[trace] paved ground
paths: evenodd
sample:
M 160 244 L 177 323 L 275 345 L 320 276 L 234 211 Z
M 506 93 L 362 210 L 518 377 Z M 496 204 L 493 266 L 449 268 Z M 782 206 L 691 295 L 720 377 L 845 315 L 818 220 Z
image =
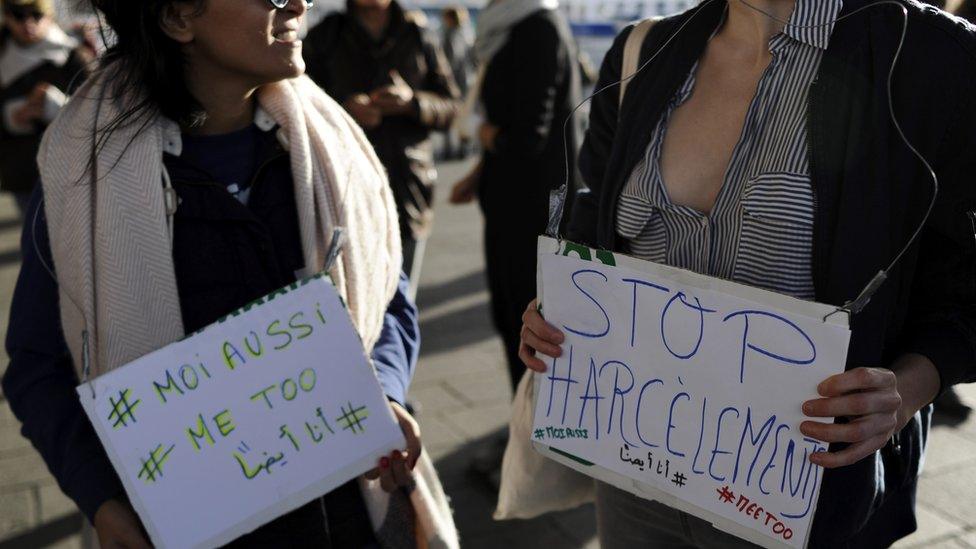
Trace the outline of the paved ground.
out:
M 419 416 L 427 446 L 436 460 L 447 490 L 452 497 L 465 548 L 596 547 L 591 508 L 530 521 L 494 522 L 490 517 L 495 501 L 486 485 L 469 474 L 468 467 L 485 443 L 507 423 L 510 396 L 499 343 L 490 328 L 481 254 L 481 221 L 475 206 L 453 208 L 443 203 L 450 183 L 462 173 L 463 165 L 449 165 L 443 170 L 437 226 L 429 245 L 419 298 L 425 351 L 412 390 L 412 399 L 420 405 Z M 11 547 L 42 547 L 57 542 L 57 547 L 79 547 L 77 532 L 81 520 L 61 493 L 32 448 L 18 435 L 18 425 L 0 395 L 0 549 Z M 976 548 L 976 418 L 959 427 L 936 427 L 919 496 L 920 532 L 901 542 L 898 547 Z M 10 297 L 17 271 L 19 231 L 10 202 L 0 198 L 0 333 L 4 333 Z M 965 390 L 968 401 L 976 405 L 976 386 Z M 6 356 L 0 356 L 0 372 L 6 365 Z

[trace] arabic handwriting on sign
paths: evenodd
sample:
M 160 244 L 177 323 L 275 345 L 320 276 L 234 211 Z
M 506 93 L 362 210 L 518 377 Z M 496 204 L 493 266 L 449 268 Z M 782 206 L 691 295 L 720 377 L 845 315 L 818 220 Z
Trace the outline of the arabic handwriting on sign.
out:
M 678 470 L 672 474 L 670 470 L 670 459 L 659 459 L 655 460 L 653 452 L 647 452 L 646 460 L 638 457 L 632 457 L 630 452 L 631 448 L 629 445 L 625 444 L 619 448 L 619 460 L 624 463 L 634 466 L 639 471 L 647 471 L 654 475 L 659 476 L 669 481 L 674 485 L 678 487 L 684 487 L 687 483 L 688 477 Z
M 256 478 L 262 471 L 269 475 L 273 472 L 271 467 L 278 463 L 280 467 L 288 464 L 284 460 L 284 453 L 280 452 L 274 455 L 270 455 L 266 452 L 262 452 L 265 457 L 264 462 L 259 462 L 256 466 L 252 467 L 240 453 L 236 451 L 232 454 L 241 469 L 243 475 L 249 480 Z
M 639 458 L 631 458 L 629 451 L 630 449 L 628 445 L 624 444 L 620 449 L 620 459 L 622 462 L 629 463 L 637 467 L 640 471 L 644 471 L 645 462 Z
M 284 452 L 280 452 L 276 455 L 268 458 L 265 463 L 265 469 L 270 472 L 271 466 L 278 463 L 282 466 L 288 463 L 284 461 Z
M 658 459 L 657 467 L 656 471 L 658 475 L 662 475 L 666 477 L 669 476 L 669 471 L 670 461 L 665 459 L 664 464 L 665 466 L 662 474 L 662 461 Z M 650 461 L 652 458 L 652 452 L 648 452 L 648 460 Z
M 300 447 L 295 437 L 291 432 L 286 424 L 280 426 L 280 431 L 279 440 L 287 437 L 295 449 L 296 451 L 300 451 Z

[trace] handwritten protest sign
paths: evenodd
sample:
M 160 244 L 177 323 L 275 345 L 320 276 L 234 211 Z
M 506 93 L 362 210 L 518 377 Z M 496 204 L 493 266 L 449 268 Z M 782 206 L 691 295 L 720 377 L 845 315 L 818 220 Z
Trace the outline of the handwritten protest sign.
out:
M 374 467 L 380 457 L 405 443 L 341 300 L 327 277 L 318 276 L 279 290 L 197 334 L 148 355 L 77 388 L 82 403 L 156 547 L 213 547 L 227 542 L 326 493 Z
M 766 547 L 805 547 L 822 480 L 822 470 L 808 461 L 810 453 L 826 449 L 826 444 L 800 434 L 801 403 L 816 396 L 816 387 L 823 379 L 844 370 L 850 336 L 846 314 L 830 315 L 834 308 L 622 256 L 543 238 L 540 242 L 540 282 L 543 310 L 548 321 L 565 331 L 564 357 L 549 361 L 549 372 L 537 378 L 537 404 L 532 436 L 536 448 L 555 460 L 647 499 L 653 499 L 711 521 L 716 527 Z

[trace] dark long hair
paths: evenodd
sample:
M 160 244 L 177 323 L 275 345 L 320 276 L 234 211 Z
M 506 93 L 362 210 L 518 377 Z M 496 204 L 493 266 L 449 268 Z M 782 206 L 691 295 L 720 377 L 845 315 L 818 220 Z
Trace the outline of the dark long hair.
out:
M 132 122 L 140 121 L 145 123 L 160 114 L 183 125 L 198 125 L 204 115 L 202 108 L 190 93 L 185 80 L 185 60 L 179 44 L 164 33 L 161 27 L 161 21 L 166 9 L 181 0 L 83 0 L 99 13 L 103 37 L 110 44 L 101 61 L 101 71 L 107 71 L 108 93 L 115 98 L 135 98 L 124 105 L 120 118 L 109 123 L 110 129 Z M 206 0 L 191 0 L 202 11 Z M 104 24 L 109 28 L 107 33 Z

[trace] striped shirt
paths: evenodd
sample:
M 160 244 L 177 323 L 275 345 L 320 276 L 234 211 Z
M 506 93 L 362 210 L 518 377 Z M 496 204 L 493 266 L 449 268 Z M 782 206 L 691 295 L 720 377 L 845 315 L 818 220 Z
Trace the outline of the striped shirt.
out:
M 709 215 L 671 202 L 659 169 L 665 135 L 672 113 L 691 96 L 695 85 L 696 63 L 682 86 L 668 104 L 653 133 L 648 148 L 625 185 L 617 207 L 616 232 L 629 242 L 629 252 L 636 257 L 715 276 L 805 299 L 814 299 L 811 262 L 815 203 L 809 172 L 807 113 L 809 89 L 816 76 L 836 18 L 842 7 L 842 0 L 798 0 L 789 25 L 768 41 L 772 60 L 759 81 L 755 95 L 749 107 L 739 141 L 734 147 L 723 185 Z

